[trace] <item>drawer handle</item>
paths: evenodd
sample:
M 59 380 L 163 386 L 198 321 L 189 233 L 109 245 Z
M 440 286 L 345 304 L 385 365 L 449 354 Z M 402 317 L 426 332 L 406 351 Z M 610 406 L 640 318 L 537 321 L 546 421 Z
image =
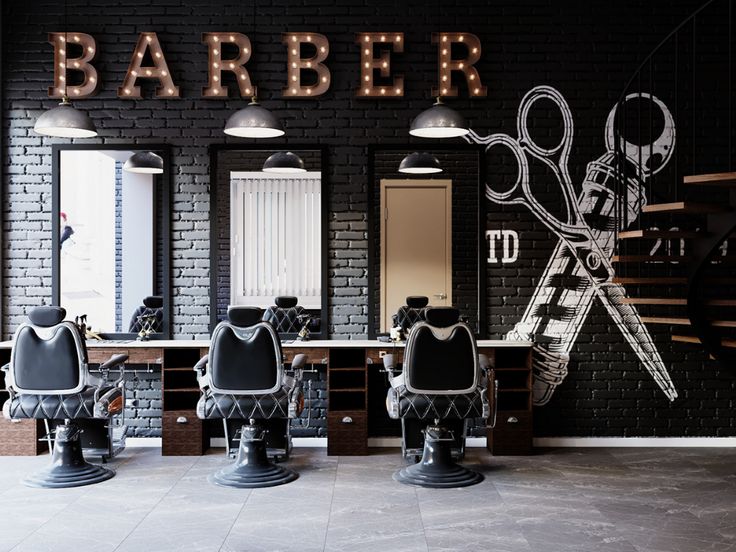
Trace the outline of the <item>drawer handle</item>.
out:
M 341 419 L 342 423 L 347 424 L 351 424 L 353 423 L 353 419 L 349 416 L 346 416 Z
M 507 421 L 507 423 L 517 423 L 519 422 L 518 418 L 514 416 L 510 416 Z
M 187 417 L 183 416 L 179 416 L 176 420 L 176 423 L 179 424 L 187 424 L 188 422 L 188 421 Z

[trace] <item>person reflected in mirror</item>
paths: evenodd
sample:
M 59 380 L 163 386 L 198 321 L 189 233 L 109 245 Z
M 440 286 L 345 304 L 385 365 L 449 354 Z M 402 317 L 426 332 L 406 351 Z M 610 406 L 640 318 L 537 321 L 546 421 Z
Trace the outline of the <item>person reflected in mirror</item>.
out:
M 67 214 L 63 211 L 59 213 L 60 225 L 60 234 L 59 247 L 61 248 L 66 240 L 67 241 L 74 233 L 74 230 L 68 222 Z

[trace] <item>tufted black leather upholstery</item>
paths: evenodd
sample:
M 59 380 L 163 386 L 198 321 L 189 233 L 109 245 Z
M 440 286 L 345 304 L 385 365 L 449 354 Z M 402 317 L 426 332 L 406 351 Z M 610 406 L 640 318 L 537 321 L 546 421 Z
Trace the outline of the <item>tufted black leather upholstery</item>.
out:
M 282 388 L 276 392 L 263 395 L 237 395 L 217 393 L 211 393 L 204 395 L 197 405 L 197 414 L 200 419 L 256 419 L 289 418 L 289 410 L 290 391 L 286 388 Z
M 393 317 L 394 326 L 400 326 L 404 333 L 415 324 L 425 319 L 424 315 L 429 299 L 425 296 L 410 296 L 406 298 L 406 305 L 399 308 L 397 312 Z
M 18 395 L 10 399 L 6 404 L 7 411 L 6 417 L 12 419 L 28 418 L 37 419 L 68 419 L 91 418 L 107 418 L 122 411 L 122 399 L 123 391 L 118 387 L 109 386 L 100 388 L 86 387 L 81 392 L 65 395 L 38 395 L 28 394 Z
M 122 411 L 124 390 L 118 385 L 123 379 L 113 384 L 91 375 L 88 369 L 86 347 L 76 326 L 70 322 L 61 320 L 65 315 L 64 309 L 57 307 L 38 307 L 29 314 L 30 323 L 22 324 L 15 333 L 11 355 L 11 362 L 2 369 L 7 371 L 6 384 L 10 397 L 3 406 L 3 413 L 6 418 L 60 419 L 107 418 Z M 127 355 L 116 355 L 104 365 L 108 370 L 124 364 Z
M 152 327 L 153 332 L 160 333 L 163 327 L 163 297 L 159 296 L 149 296 L 144 299 L 142 305 L 136 309 L 131 318 L 128 331 L 131 333 L 137 333 L 141 331 L 142 327 L 141 317 L 153 316 L 156 317 Z
M 252 419 L 290 418 L 299 415 L 303 406 L 303 395 L 298 382 L 284 374 L 280 341 L 271 323 L 261 321 L 262 311 L 254 307 L 231 307 L 228 312 L 229 321 L 221 322 L 215 329 L 212 335 L 209 357 L 195 368 L 199 373 L 199 380 L 203 393 L 197 405 L 197 415 L 203 419 Z
M 298 305 L 298 298 L 291 296 L 281 296 L 275 298 L 275 306 L 268 307 L 263 315 L 263 320 L 271 323 L 279 333 L 298 333 L 301 329 L 303 324 L 299 319 L 305 312 L 304 308 Z
M 448 307 L 427 308 L 427 320 L 416 324 L 409 335 L 405 351 L 405 358 L 402 375 L 392 378 L 387 397 L 387 407 L 391 418 L 440 419 L 463 419 L 488 416 L 489 407 L 480 371 L 474 336 L 471 329 L 459 320 L 459 310 Z M 438 324 L 433 326 L 430 321 Z

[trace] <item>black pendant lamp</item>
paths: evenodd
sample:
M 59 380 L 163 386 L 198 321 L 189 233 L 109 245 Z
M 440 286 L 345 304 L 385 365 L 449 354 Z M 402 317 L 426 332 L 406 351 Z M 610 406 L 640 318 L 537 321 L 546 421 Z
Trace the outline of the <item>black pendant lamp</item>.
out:
M 301 173 L 306 172 L 305 166 L 303 160 L 297 155 L 288 151 L 279 151 L 268 157 L 264 163 L 262 170 L 265 172 L 276 173 Z
M 65 54 L 64 59 L 64 90 L 61 103 L 56 107 L 45 112 L 35 121 L 34 130 L 37 134 L 53 137 L 68 138 L 88 138 L 97 136 L 97 130 L 91 118 L 84 112 L 80 111 L 73 107 L 67 95 L 66 77 L 67 73 L 67 58 Z M 66 26 L 66 4 L 64 17 Z M 67 40 L 66 32 L 64 37 L 66 45 Z
M 134 154 L 125 162 L 123 169 L 128 172 L 144 174 L 162 174 L 164 167 L 163 158 L 155 153 L 150 151 L 142 151 Z
M 281 123 L 270 111 L 262 107 L 258 102 L 256 96 L 253 96 L 251 102 L 244 108 L 236 112 L 228 118 L 224 132 L 232 136 L 250 138 L 270 138 L 282 136 L 285 132 Z
M 425 138 L 447 138 L 460 137 L 469 133 L 469 126 L 465 118 L 459 113 L 442 102 L 440 97 L 437 97 L 436 102 L 433 106 L 419 114 L 411 123 L 410 132 L 411 135 Z
M 398 171 L 402 173 L 411 174 L 429 174 L 443 172 L 438 159 L 432 154 L 425 152 L 415 152 L 404 157 L 400 164 Z

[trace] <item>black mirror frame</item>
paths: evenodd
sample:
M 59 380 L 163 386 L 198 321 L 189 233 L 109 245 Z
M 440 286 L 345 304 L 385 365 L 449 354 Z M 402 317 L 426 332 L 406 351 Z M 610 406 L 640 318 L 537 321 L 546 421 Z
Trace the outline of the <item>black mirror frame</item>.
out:
M 293 143 L 253 144 L 213 144 L 209 146 L 209 157 L 210 207 L 211 211 L 217 204 L 218 188 L 216 180 L 219 153 L 229 151 L 272 151 L 287 150 L 296 152 L 300 151 L 320 151 L 321 191 L 321 285 L 322 289 L 320 321 L 320 332 L 312 333 L 310 338 L 323 339 L 329 339 L 329 251 L 328 247 L 329 239 L 329 184 L 327 176 L 329 172 L 328 157 L 328 147 L 323 145 Z M 211 215 L 210 220 L 210 333 L 219 322 L 217 312 L 217 291 L 219 272 L 217 258 L 217 253 L 219 249 L 219 238 L 217 217 Z M 295 338 L 296 334 L 281 334 L 283 338 L 290 339 Z
M 390 152 L 394 151 L 463 152 L 475 152 L 477 156 L 478 178 L 478 195 L 477 216 L 478 220 L 477 239 L 478 246 L 477 251 L 477 298 L 478 324 L 476 338 L 485 339 L 487 335 L 487 312 L 488 308 L 486 304 L 487 271 L 485 250 L 483 246 L 485 242 L 485 230 L 487 223 L 487 203 L 485 199 L 486 166 L 485 159 L 485 146 L 472 144 L 446 144 L 436 143 L 432 144 L 404 143 L 402 144 L 369 144 L 367 159 L 367 212 L 368 262 L 369 270 L 374 266 L 376 253 L 375 242 L 375 205 L 374 198 L 375 192 L 375 158 L 377 153 L 385 151 Z M 378 333 L 374 324 L 376 291 L 373 277 L 369 273 L 368 296 L 368 338 L 372 340 L 377 338 Z M 403 176 L 411 179 L 411 174 Z
M 162 331 L 151 335 L 150 340 L 166 340 L 171 339 L 172 328 L 171 313 L 171 217 L 171 146 L 166 144 L 108 143 L 104 144 L 56 144 L 52 146 L 52 217 L 60 211 L 60 164 L 62 151 L 97 151 L 102 150 L 117 151 L 155 151 L 160 153 L 164 160 L 164 171 L 159 176 L 160 188 L 156 193 L 160 193 L 162 213 L 161 238 L 162 248 L 163 318 Z M 58 224 L 52 223 L 52 303 L 57 306 L 60 302 L 60 230 Z M 125 332 L 103 333 L 105 339 L 135 339 L 138 334 Z

